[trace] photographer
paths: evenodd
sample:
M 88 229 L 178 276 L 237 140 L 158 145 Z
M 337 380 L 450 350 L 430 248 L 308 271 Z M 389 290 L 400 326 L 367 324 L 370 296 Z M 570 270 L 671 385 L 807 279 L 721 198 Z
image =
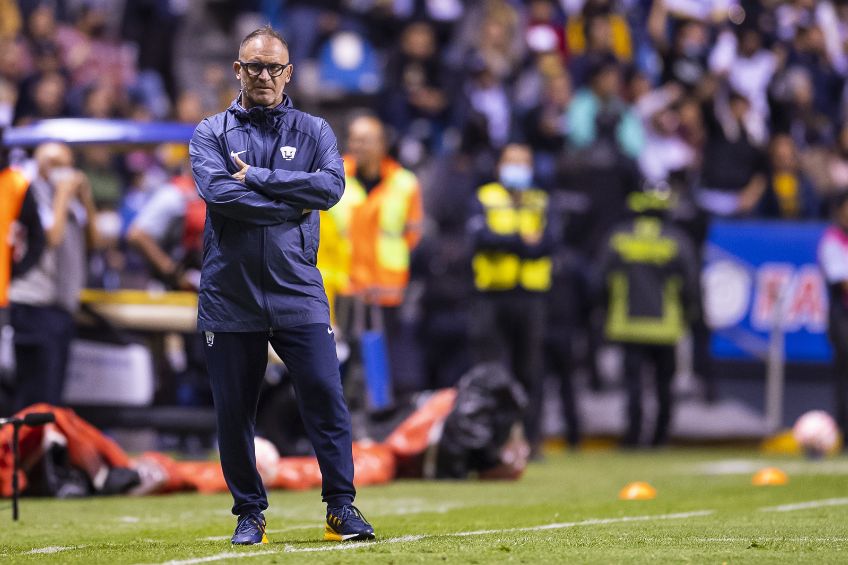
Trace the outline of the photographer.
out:
M 31 187 L 45 231 L 47 246 L 38 264 L 25 275 L 12 282 L 10 293 L 12 326 L 15 332 L 15 351 L 17 362 L 17 387 L 15 403 L 17 410 L 40 401 L 60 406 L 69 354 L 70 344 L 75 331 L 74 315 L 79 305 L 79 294 L 86 281 L 87 251 L 94 246 L 97 236 L 93 221 L 96 212 L 87 178 L 74 167 L 73 155 L 68 145 L 48 141 L 36 149 L 37 176 L 32 182 Z
M 33 193 L 29 188 L 29 182 L 22 172 L 8 165 L 8 151 L 0 143 L 0 384 L 4 384 L 14 373 L 13 330 L 10 325 L 9 314 L 9 286 L 12 278 L 23 275 L 36 264 L 44 248 L 44 234 Z M 2 130 L 0 130 L 0 140 L 2 140 Z M 5 405 L 5 394 L 2 401 Z

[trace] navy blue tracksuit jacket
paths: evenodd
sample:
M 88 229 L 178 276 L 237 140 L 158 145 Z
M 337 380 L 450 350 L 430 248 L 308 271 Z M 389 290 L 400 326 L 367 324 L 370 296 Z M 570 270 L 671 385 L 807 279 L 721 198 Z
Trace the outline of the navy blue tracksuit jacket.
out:
M 323 475 L 323 500 L 332 507 L 352 503 L 355 495 L 349 414 L 344 401 L 326 295 L 316 263 L 319 232 L 318 210 L 327 210 L 340 199 L 344 189 L 343 166 L 332 131 L 324 120 L 293 109 L 287 96 L 277 108 L 253 108 L 247 111 L 236 101 L 225 111 L 200 122 L 190 142 L 190 156 L 198 191 L 207 204 L 202 270 L 199 294 L 198 329 L 206 333 L 205 351 L 218 424 L 218 441 L 224 475 L 234 500 L 233 513 L 240 516 L 260 512 L 268 507 L 267 495 L 255 466 L 254 433 L 257 406 L 267 361 L 267 348 L 269 343 L 285 362 L 295 388 L 299 409 Z M 235 153 L 250 166 L 243 183 L 232 178 L 237 168 L 232 157 Z
M 198 190 L 208 207 L 204 236 L 203 265 L 199 294 L 198 329 L 202 331 L 241 332 L 269 330 L 311 323 L 329 324 L 329 308 L 316 262 L 319 233 L 319 210 L 327 210 L 340 200 L 344 189 L 344 171 L 335 136 L 325 120 L 294 109 L 286 95 L 283 102 L 274 109 L 256 108 L 247 111 L 235 100 L 226 111 L 204 119 L 197 127 L 190 144 L 191 163 Z M 238 169 L 231 156 L 234 152 L 250 166 L 244 184 L 231 177 Z

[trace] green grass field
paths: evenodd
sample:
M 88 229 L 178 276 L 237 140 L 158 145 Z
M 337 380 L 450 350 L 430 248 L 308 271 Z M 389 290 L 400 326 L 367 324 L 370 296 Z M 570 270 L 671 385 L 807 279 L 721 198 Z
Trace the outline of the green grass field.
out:
M 177 495 L 143 498 L 122 497 L 64 501 L 23 499 L 21 521 L 13 524 L 6 500 L 0 520 L 0 563 L 198 563 L 213 562 L 278 563 L 300 562 L 343 563 L 667 563 L 848 563 L 848 457 L 806 462 L 798 458 L 763 457 L 754 452 L 721 449 L 675 450 L 647 453 L 587 452 L 579 454 L 554 454 L 533 465 L 518 483 L 442 482 L 401 481 L 385 486 L 360 489 L 357 503 L 376 528 L 378 542 L 342 544 L 321 541 L 323 512 L 319 492 L 272 492 L 267 513 L 270 545 L 233 549 L 228 542 L 235 520 L 229 514 L 230 496 Z M 773 487 L 751 487 L 751 471 L 771 463 L 789 472 L 789 485 Z M 648 501 L 619 501 L 616 494 L 625 483 L 636 480 L 648 481 L 658 489 L 657 499 Z

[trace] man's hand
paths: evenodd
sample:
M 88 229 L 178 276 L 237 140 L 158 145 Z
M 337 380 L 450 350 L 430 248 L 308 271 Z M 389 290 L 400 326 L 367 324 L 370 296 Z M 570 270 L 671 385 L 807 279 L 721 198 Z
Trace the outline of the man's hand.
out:
M 79 177 L 76 170 L 69 168 L 64 168 L 60 169 L 54 169 L 50 174 L 50 181 L 54 186 L 56 197 L 62 199 L 65 203 L 75 198 L 79 195 L 79 191 L 81 184 Z
M 235 153 L 231 153 L 231 156 L 240 170 L 232 175 L 233 178 L 239 181 L 244 182 L 245 177 L 248 170 L 251 167 L 245 163 L 240 159 L 239 155 Z
M 76 180 L 77 178 L 77 194 L 81 202 L 88 208 L 94 209 L 94 199 L 91 185 L 87 176 L 80 171 L 77 171 Z

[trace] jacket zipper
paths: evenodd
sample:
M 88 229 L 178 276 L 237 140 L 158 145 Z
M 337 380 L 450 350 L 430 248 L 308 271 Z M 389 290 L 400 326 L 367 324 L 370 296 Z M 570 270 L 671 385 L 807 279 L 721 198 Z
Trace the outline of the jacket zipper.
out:
M 260 245 L 262 261 L 260 265 L 260 292 L 261 290 L 266 322 L 268 327 L 269 337 L 273 336 L 273 329 L 271 321 L 271 314 L 265 287 L 265 273 L 268 263 L 266 253 L 266 242 L 267 226 L 262 226 Z M 267 151 L 267 149 L 264 137 L 265 131 L 263 126 L 257 126 L 260 130 L 260 135 L 258 136 L 262 141 L 262 147 L 263 151 Z M 268 168 L 272 170 L 271 165 L 272 157 L 268 157 Z

